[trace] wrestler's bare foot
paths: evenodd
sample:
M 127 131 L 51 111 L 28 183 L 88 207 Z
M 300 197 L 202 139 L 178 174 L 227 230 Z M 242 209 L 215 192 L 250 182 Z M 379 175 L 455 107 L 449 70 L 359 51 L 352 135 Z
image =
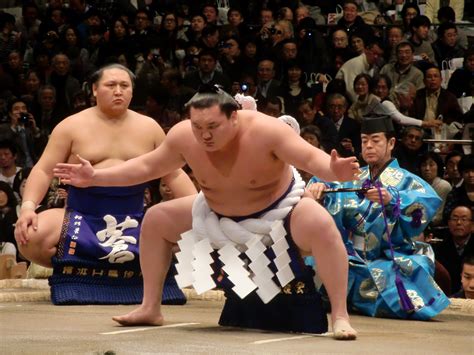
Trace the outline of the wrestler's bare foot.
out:
M 339 340 L 355 340 L 357 336 L 357 331 L 351 327 L 351 326 L 348 320 L 343 318 L 335 319 L 337 320 L 333 322 L 333 334 L 334 339 Z
M 141 325 L 158 326 L 163 325 L 164 319 L 160 312 L 156 312 L 155 310 L 145 309 L 142 305 L 140 307 L 122 316 L 116 316 L 112 317 L 113 320 L 124 326 L 136 326 Z

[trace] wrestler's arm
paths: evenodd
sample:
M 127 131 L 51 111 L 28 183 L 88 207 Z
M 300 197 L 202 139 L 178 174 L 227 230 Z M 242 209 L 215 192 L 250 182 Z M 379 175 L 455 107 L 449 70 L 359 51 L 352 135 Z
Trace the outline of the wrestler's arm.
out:
M 57 164 L 54 170 L 55 176 L 60 177 L 64 182 L 78 187 L 95 186 L 129 186 L 139 184 L 165 176 L 184 166 L 185 161 L 180 152 L 181 146 L 179 141 L 186 141 L 185 127 L 180 123 L 172 128 L 164 140 L 157 148 L 150 152 L 111 167 L 98 169 L 94 169 L 88 161 L 79 157 L 80 164 Z
M 70 134 L 70 120 L 65 120 L 55 127 L 55 128 L 51 134 L 46 147 L 38 162 L 34 166 L 31 171 L 27 180 L 24 192 L 22 198 L 23 201 L 32 201 L 37 205 L 41 202 L 48 190 L 53 176 L 53 169 L 57 163 L 67 162 L 70 155 L 72 138 Z
M 53 169 L 56 163 L 67 161 L 70 155 L 71 141 L 70 130 L 67 128 L 69 120 L 65 120 L 58 125 L 53 131 L 50 137 L 47 145 L 40 159 L 35 165 L 29 175 L 22 198 L 21 212 L 15 226 L 15 238 L 19 245 L 25 245 L 28 241 L 28 229 L 31 225 L 35 231 L 38 227 L 38 217 L 35 211 L 38 205 L 44 197 L 48 190 L 53 174 Z
M 325 181 L 342 181 L 353 180 L 355 176 L 359 173 L 359 165 L 355 157 L 345 158 L 339 158 L 335 150 L 329 155 L 323 151 L 313 146 L 307 142 L 292 130 L 289 126 L 279 123 L 277 124 L 272 122 L 270 127 L 266 130 L 271 133 L 270 139 L 274 154 L 281 160 L 298 168 L 314 175 Z
M 186 173 L 181 169 L 177 169 L 169 174 L 162 177 L 163 182 L 171 189 L 175 198 L 185 197 L 191 195 L 198 193 L 192 181 Z M 166 136 L 162 128 L 156 123 L 156 132 L 153 132 L 153 136 L 155 141 L 155 148 L 160 146 L 163 142 Z

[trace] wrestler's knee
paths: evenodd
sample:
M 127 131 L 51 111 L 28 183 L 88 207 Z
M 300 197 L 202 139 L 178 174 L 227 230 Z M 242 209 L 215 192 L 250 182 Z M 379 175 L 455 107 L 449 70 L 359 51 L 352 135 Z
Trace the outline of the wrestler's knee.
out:
M 51 259 L 56 252 L 56 248 L 59 241 L 64 213 L 62 210 L 49 210 L 42 213 L 38 216 L 38 228 L 34 229 L 31 225 L 28 229 L 28 240 L 26 244 L 18 245 L 20 254 L 26 259 L 43 266 L 50 267 L 51 265 Z
M 51 267 L 51 258 L 55 255 L 57 242 L 54 244 L 45 242 L 47 236 L 38 231 L 35 231 L 30 227 L 28 231 L 29 238 L 27 244 L 18 245 L 19 252 L 23 258 L 30 261 L 45 267 Z
M 313 200 L 308 198 L 303 198 L 294 209 L 291 220 L 291 230 L 293 237 L 297 243 L 299 242 L 303 244 L 308 248 L 314 243 L 324 242 L 328 243 L 335 242 L 338 236 L 337 228 L 331 216 L 323 207 Z

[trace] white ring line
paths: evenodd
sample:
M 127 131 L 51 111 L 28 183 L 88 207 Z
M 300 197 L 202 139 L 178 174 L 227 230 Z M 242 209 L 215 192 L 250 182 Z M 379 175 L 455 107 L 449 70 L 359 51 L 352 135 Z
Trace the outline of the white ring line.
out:
M 151 330 L 157 330 L 161 329 L 170 328 L 182 327 L 190 325 L 196 325 L 201 323 L 176 323 L 178 324 L 173 324 L 161 326 L 151 326 L 143 328 L 137 328 L 118 331 L 99 333 L 101 335 L 111 335 L 127 333 L 144 331 Z
M 301 339 L 315 337 L 332 337 L 333 333 L 331 332 L 327 332 L 329 333 L 317 334 L 305 335 L 288 337 L 271 339 L 263 340 L 256 341 L 249 344 L 251 344 L 258 345 L 271 343 L 276 342 L 288 341 Z

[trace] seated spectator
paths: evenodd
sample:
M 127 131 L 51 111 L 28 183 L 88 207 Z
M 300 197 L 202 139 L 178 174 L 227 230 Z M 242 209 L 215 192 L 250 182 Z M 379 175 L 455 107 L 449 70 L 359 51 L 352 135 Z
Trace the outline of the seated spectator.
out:
M 0 181 L 5 182 L 11 187 L 13 187 L 13 183 L 16 173 L 22 169 L 16 165 L 17 152 L 17 148 L 13 142 L 6 140 L 2 140 L 0 143 Z
M 338 133 L 336 128 L 333 122 L 327 117 L 319 115 L 313 106 L 311 100 L 303 100 L 298 105 L 298 112 L 296 118 L 302 129 L 309 125 L 314 125 L 318 127 L 324 134 L 321 138 L 320 143 L 324 151 L 329 152 L 337 147 L 338 137 Z
M 350 43 L 350 46 L 352 50 L 356 55 L 360 55 L 363 54 L 365 46 L 364 39 L 359 33 L 355 32 L 353 33 L 352 33 L 349 39 Z
M 314 146 L 318 148 L 322 149 L 321 144 L 321 140 L 322 134 L 320 130 L 317 126 L 313 125 L 307 125 L 301 129 L 300 136 L 309 143 Z M 312 175 L 302 170 L 298 170 L 303 180 L 307 183 L 308 183 L 312 176 Z
M 451 294 L 458 292 L 461 288 L 461 283 L 462 261 L 464 256 L 474 253 L 474 238 L 472 238 L 473 222 L 472 218 L 473 214 L 470 206 L 457 205 L 449 212 L 449 217 L 447 222 L 448 226 L 448 231 L 442 242 L 433 245 L 436 260 L 440 262 L 449 272 L 451 279 Z
M 461 279 L 462 289 L 451 296 L 455 298 L 474 299 L 474 253 L 470 254 L 465 254 L 462 263 L 462 268 Z
M 117 57 L 121 54 L 126 53 L 135 45 L 132 41 L 129 30 L 129 24 L 122 18 L 117 18 L 112 21 L 109 27 L 110 28 L 107 42 L 103 43 L 103 50 L 99 50 L 101 57 L 97 63 L 102 66 L 105 56 L 117 56 Z
M 272 58 L 277 59 L 282 46 L 285 40 L 294 38 L 294 32 L 293 27 L 290 21 L 284 20 L 278 20 L 270 29 L 270 47 L 268 53 L 263 53 L 264 57 L 266 54 Z
M 153 20 L 152 14 L 144 8 L 137 10 L 134 21 L 135 25 L 135 30 L 131 37 L 132 48 L 130 48 L 130 52 L 137 56 L 142 56 L 143 58 L 149 53 L 150 49 L 156 47 L 158 39 L 158 37 L 152 26 Z
M 169 95 L 168 108 L 177 112 L 181 115 L 183 113 L 183 109 L 186 102 L 192 97 L 194 93 L 193 89 L 183 85 L 183 80 L 181 74 L 178 69 L 174 68 L 168 68 L 163 71 L 161 76 L 160 83 L 165 89 Z
M 335 29 L 331 36 L 331 40 L 332 48 L 338 50 L 345 49 L 349 49 L 349 39 L 348 35 L 346 31 L 342 29 Z
M 287 63 L 287 71 L 280 85 L 280 90 L 278 95 L 283 99 L 285 114 L 296 116 L 298 103 L 304 100 L 311 98 L 311 89 L 305 84 L 305 78 L 301 63 L 295 60 L 293 60 Z
M 456 188 L 462 185 L 463 179 L 458 169 L 458 165 L 460 161 L 464 155 L 460 151 L 453 150 L 446 155 L 445 160 L 446 169 L 444 178 L 449 182 L 453 188 Z
M 416 17 L 420 15 L 420 10 L 416 2 L 412 1 L 405 1 L 405 2 L 402 9 L 400 14 L 402 19 L 402 23 L 404 28 L 404 35 L 405 39 L 409 39 L 411 36 L 411 29 L 410 25 L 412 20 Z
M 450 7 L 455 15 L 455 20 L 454 17 L 452 22 L 460 22 L 463 20 L 464 12 L 464 7 L 465 0 L 451 0 L 447 2 L 438 0 L 426 0 L 425 10 L 425 14 L 432 22 L 435 20 L 435 16 L 437 16 L 439 20 L 439 10 L 441 10 L 443 3 L 448 3 Z
M 286 6 L 279 8 L 279 10 L 277 16 L 277 20 L 286 20 L 292 22 L 293 22 L 294 18 L 294 15 L 292 9 Z
M 348 111 L 348 117 L 349 117 L 355 120 L 360 124 L 364 116 L 366 116 L 373 112 L 374 108 L 380 101 L 376 95 L 372 94 L 373 86 L 373 82 L 371 76 L 365 73 L 361 73 L 355 77 L 353 85 L 355 94 L 357 95 L 357 98 L 350 107 Z
M 226 91 L 230 91 L 231 82 L 227 75 L 216 70 L 217 62 L 217 53 L 212 50 L 203 49 L 199 52 L 198 57 L 198 70 L 194 72 L 187 73 L 184 78 L 183 83 L 184 85 L 196 90 L 203 84 L 208 84 L 213 85 L 217 84 L 222 86 Z
M 219 46 L 220 56 L 219 61 L 223 72 L 229 77 L 231 81 L 238 81 L 240 76 L 245 69 L 242 59 L 241 54 L 240 41 L 235 37 L 230 37 L 222 40 Z
M 443 213 L 443 217 L 444 221 L 447 221 L 454 207 L 459 205 L 468 206 L 474 211 L 474 198 L 473 194 L 474 188 L 474 154 L 463 156 L 458 165 L 458 169 L 463 179 L 463 181 L 459 187 L 456 187 L 449 193 Z
M 283 113 L 283 105 L 281 99 L 278 97 L 272 97 L 272 98 L 260 100 L 258 102 L 258 110 L 268 115 L 276 118 L 280 117 Z
M 71 26 L 66 26 L 60 34 L 61 51 L 69 58 L 70 62 L 70 72 L 72 76 L 73 76 L 81 82 L 83 81 L 85 76 L 86 70 L 89 66 L 89 55 L 88 51 L 84 47 L 79 36 L 79 33 L 77 29 Z
M 220 35 L 220 31 L 218 27 L 214 25 L 210 24 L 207 24 L 205 28 L 202 31 L 202 35 L 198 41 L 199 45 L 202 49 L 215 50 L 219 49 L 218 48 L 219 41 Z
M 365 23 L 363 19 L 359 16 L 358 11 L 358 6 L 356 0 L 345 0 L 343 4 L 343 17 L 338 21 L 337 26 L 344 28 L 349 35 L 356 32 L 360 34 L 364 38 L 369 38 L 373 36 L 373 32 L 371 27 Z
M 253 75 L 256 75 L 260 56 L 256 43 L 256 39 L 246 39 L 243 45 L 242 59 L 244 68 L 246 68 L 245 71 Z
M 410 25 L 411 36 L 409 39 L 410 43 L 413 45 L 416 64 L 419 68 L 423 68 L 430 64 L 435 65 L 437 64 L 435 56 L 431 44 L 428 39 L 431 23 L 429 19 L 425 16 L 421 15 L 416 17 L 411 20 Z
M 71 74 L 70 59 L 64 54 L 56 54 L 52 59 L 52 73 L 46 81 L 46 83 L 55 87 L 57 96 L 56 99 L 59 113 L 60 111 L 64 118 L 72 111 L 72 98 L 75 93 L 81 90 L 81 86 L 78 80 Z
M 346 115 L 348 106 L 346 98 L 342 95 L 338 93 L 334 93 L 329 96 L 327 100 L 326 116 L 334 123 L 338 133 L 337 142 L 337 146 L 339 153 L 343 156 L 359 156 L 361 147 L 360 132 L 360 125 L 357 121 L 350 118 Z
M 42 81 L 39 74 L 36 70 L 32 69 L 27 72 L 25 77 L 25 81 L 24 90 L 22 93 L 21 99 L 25 100 L 25 103 L 34 110 L 37 105 L 38 91 L 41 85 L 42 85 Z
M 222 25 L 222 23 L 219 23 L 219 18 L 218 9 L 216 5 L 210 2 L 204 4 L 202 8 L 202 12 L 205 18 L 208 25 Z
M 40 152 L 37 151 L 37 143 L 42 139 L 40 129 L 37 127 L 35 119 L 32 113 L 28 112 L 26 104 L 20 99 L 14 99 L 9 102 L 8 107 L 9 122 L 0 124 L 0 140 L 8 140 L 13 142 L 18 149 L 17 154 L 17 165 L 21 167 L 31 167 L 36 162 Z
M 449 81 L 448 86 L 448 90 L 452 93 L 458 98 L 465 96 L 474 96 L 474 84 L 474 46 L 471 46 L 465 53 L 464 57 L 463 68 L 457 69 L 452 75 Z
M 444 61 L 448 61 L 454 58 L 463 58 L 465 53 L 464 49 L 457 44 L 457 28 L 455 24 L 447 22 L 440 25 L 437 31 L 438 35 L 438 39 L 432 45 L 435 56 L 437 63 L 441 66 Z
M 442 200 L 442 202 L 431 222 L 431 226 L 438 226 L 442 224 L 443 220 L 442 216 L 447 197 L 452 188 L 449 182 L 443 179 L 444 167 L 443 161 L 440 155 L 432 151 L 431 151 L 424 154 L 419 161 L 419 168 L 421 176 L 424 180 L 430 184 Z
M 0 63 L 4 63 L 8 61 L 8 56 L 12 51 L 20 49 L 20 43 L 18 33 L 14 29 L 15 21 L 15 17 L 8 13 L 2 11 L 0 14 L 0 33 L 2 34 L 0 37 Z
M 206 26 L 206 20 L 203 14 L 197 13 L 191 17 L 191 19 L 190 26 L 186 32 L 185 33 L 186 37 L 190 40 L 189 41 L 197 42 L 201 39 L 203 30 Z
M 414 46 L 409 42 L 400 42 L 396 47 L 396 61 L 393 63 L 388 63 L 380 70 L 380 74 L 384 74 L 388 76 L 394 86 L 406 82 L 410 82 L 414 84 L 417 90 L 418 90 L 424 87 L 423 78 L 423 73 L 413 65 L 414 55 Z
M 322 34 L 317 30 L 315 21 L 311 18 L 305 18 L 299 22 L 295 30 L 295 36 L 298 46 L 299 56 L 302 62 L 304 72 L 308 75 L 325 71 L 329 63 L 329 58 L 321 53 L 327 53 L 326 45 Z
M 65 113 L 59 111 L 57 104 L 57 99 L 56 90 L 54 86 L 50 85 L 44 85 L 40 87 L 38 94 L 37 109 L 34 113 L 35 118 L 40 129 L 43 130 L 45 136 L 49 136 L 56 125 L 65 117 Z
M 335 78 L 342 79 L 345 81 L 348 94 L 351 100 L 354 101 L 357 99 L 353 84 L 356 76 L 362 73 L 366 73 L 372 76 L 378 72 L 377 66 L 379 58 L 384 54 L 380 44 L 375 41 L 367 41 L 364 53 L 344 63 L 337 73 Z
M 373 79 L 373 93 L 377 96 L 378 96 L 381 101 L 383 101 L 389 98 L 390 92 L 392 88 L 392 82 L 389 76 L 385 74 L 380 74 Z
M 15 96 L 20 96 L 24 90 L 24 82 L 26 74 L 25 69 L 23 66 L 23 56 L 21 52 L 17 50 L 12 50 L 8 55 L 6 63 L 3 63 L 3 72 L 2 76 L 0 77 L 2 81 L 3 80 L 9 81 L 11 84 L 10 89 Z M 0 74 L 2 70 L 0 67 Z
M 9 243 L 14 246 L 17 259 L 19 261 L 18 247 L 14 235 L 14 228 L 17 218 L 16 212 L 17 202 L 13 191 L 9 184 L 5 183 L 7 182 L 0 181 L 0 244 Z
M 452 7 L 448 6 L 440 7 L 438 11 L 437 17 L 440 24 L 448 22 L 452 23 L 461 22 L 455 20 L 456 14 Z M 468 39 L 466 32 L 461 28 L 457 28 L 457 39 L 456 43 L 462 48 L 466 50 L 469 46 Z
M 298 47 L 297 43 L 295 39 L 287 39 L 281 42 L 281 47 L 277 55 L 277 61 L 278 65 L 276 70 L 275 77 L 276 79 L 280 80 L 286 75 L 288 67 L 288 62 L 296 60 L 299 56 Z
M 312 7 L 304 5 L 300 1 L 300 6 L 298 6 L 295 10 L 295 16 L 294 14 L 296 24 L 298 25 L 301 21 L 307 18 L 311 18 L 314 19 L 315 23 L 319 25 L 323 25 L 327 22 L 326 21 L 324 17 L 320 12 L 316 11 L 314 11 L 317 6 L 316 7 L 312 6 Z
M 398 44 L 404 40 L 403 32 L 402 28 L 397 26 L 392 26 L 394 27 L 390 27 L 387 31 L 387 46 L 385 50 L 385 56 L 386 62 L 390 63 L 394 63 L 397 59 L 396 54 L 396 49 Z
M 258 100 L 262 98 L 268 99 L 278 95 L 279 89 L 281 83 L 277 80 L 275 80 L 275 65 L 274 61 L 267 59 L 263 59 L 259 61 L 257 69 L 257 92 L 256 97 Z
M 410 82 L 405 82 L 395 86 L 388 98 L 381 100 L 379 104 L 372 106 L 372 113 L 379 115 L 385 115 L 391 117 L 398 125 L 409 126 L 420 126 L 425 128 L 430 127 L 439 127 L 442 125 L 442 121 L 438 120 L 420 120 L 405 115 L 404 113 L 408 112 L 412 107 L 416 92 L 415 86 Z
M 400 166 L 414 174 L 420 176 L 419 165 L 420 158 L 426 152 L 426 146 L 423 145 L 424 131 L 420 126 L 408 126 L 403 129 L 401 139 L 393 151 L 393 156 L 397 159 Z
M 441 119 L 444 123 L 449 124 L 454 121 L 461 122 L 462 120 L 462 112 L 455 95 L 441 87 L 441 73 L 438 67 L 429 67 L 424 74 L 424 80 L 425 88 L 418 90 L 416 96 L 411 116 L 421 120 L 428 120 Z

